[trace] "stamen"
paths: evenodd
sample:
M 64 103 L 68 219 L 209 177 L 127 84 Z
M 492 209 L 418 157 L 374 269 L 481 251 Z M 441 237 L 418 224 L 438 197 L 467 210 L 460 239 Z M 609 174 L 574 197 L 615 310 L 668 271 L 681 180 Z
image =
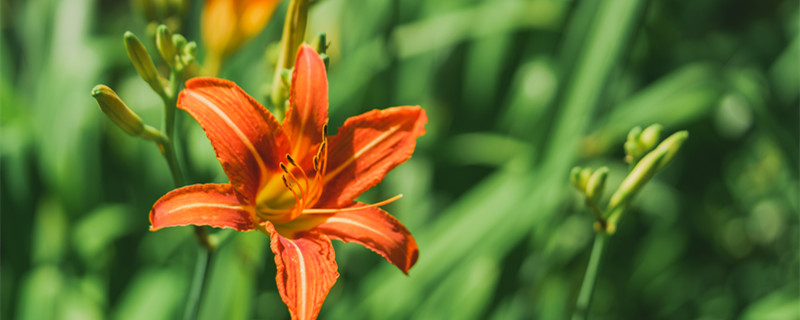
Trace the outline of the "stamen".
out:
M 296 167 L 299 167 L 295 162 L 292 157 L 288 154 L 286 154 L 286 158 L 289 162 L 291 164 Z
M 303 168 L 299 167 L 293 159 L 289 154 L 286 154 L 286 158 L 289 162 L 292 165 L 300 171 L 305 180 L 305 186 L 306 192 L 310 193 L 309 179 Z
M 298 195 L 296 191 L 292 188 L 286 178 L 286 175 L 282 175 L 282 179 L 284 183 L 284 184 L 292 193 L 298 205 L 302 206 L 302 201 L 300 197 L 298 197 Z
M 289 170 L 288 171 L 287 167 L 282 163 L 279 164 L 280 168 L 286 173 L 281 177 L 284 177 L 284 181 L 287 174 L 293 181 L 291 182 L 296 185 L 300 192 L 301 197 L 304 198 L 306 197 L 305 192 L 301 186 L 300 188 L 300 182 L 294 174 Z M 307 183 L 307 179 L 306 182 L 306 189 L 308 188 Z
M 362 206 L 346 208 L 330 209 L 304 209 L 301 213 L 308 214 L 329 214 L 341 212 L 347 212 L 356 211 L 369 208 L 378 207 L 382 206 L 395 201 L 403 197 L 402 193 L 383 201 L 373 204 L 369 204 Z

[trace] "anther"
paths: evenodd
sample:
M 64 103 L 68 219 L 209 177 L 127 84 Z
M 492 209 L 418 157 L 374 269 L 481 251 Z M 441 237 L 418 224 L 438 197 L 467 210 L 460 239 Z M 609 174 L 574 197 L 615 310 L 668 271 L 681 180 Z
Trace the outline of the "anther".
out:
M 285 175 L 282 175 L 282 180 L 284 184 L 287 188 L 291 190 L 292 189 L 288 181 L 287 180 Z
M 280 168 L 286 173 L 288 174 L 289 172 L 287 168 L 283 163 L 279 163 Z
M 296 167 L 298 167 L 294 160 L 293 159 L 289 154 L 286 154 L 286 158 L 289 162 L 291 164 Z

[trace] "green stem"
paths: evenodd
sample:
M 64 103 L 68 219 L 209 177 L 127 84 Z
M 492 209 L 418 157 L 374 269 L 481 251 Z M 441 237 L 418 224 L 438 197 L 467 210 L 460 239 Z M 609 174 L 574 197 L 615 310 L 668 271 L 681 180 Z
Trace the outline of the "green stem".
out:
M 572 318 L 574 320 L 583 320 L 588 318 L 588 313 L 592 300 L 593 292 L 596 281 L 598 271 L 603 252 L 605 241 L 608 236 L 603 232 L 596 232 L 593 247 L 581 287 L 579 293 L 575 311 Z
M 183 320 L 192 320 L 197 319 L 199 308 L 199 304 L 202 299 L 204 291 L 204 285 L 208 276 L 208 272 L 211 262 L 212 251 L 207 248 L 209 247 L 201 247 L 196 251 L 198 252 L 197 261 L 195 267 L 192 283 L 184 313 Z
M 178 86 L 177 73 L 173 70 L 170 74 L 169 87 L 160 95 L 164 103 L 164 114 L 162 126 L 162 134 L 156 142 L 162 154 L 165 158 L 168 164 L 173 180 L 175 187 L 179 187 L 184 185 L 184 181 L 181 172 L 175 151 L 173 139 L 175 111 L 177 102 L 177 92 Z
M 286 111 L 286 100 L 289 94 L 288 90 L 281 79 L 281 74 L 283 70 L 290 70 L 294 65 L 295 55 L 299 46 L 303 41 L 305 35 L 309 0 L 290 0 L 282 33 L 280 54 L 279 55 L 272 86 L 271 102 L 275 108 L 275 114 L 278 119 L 282 119 Z
M 161 96 L 164 103 L 163 133 L 158 140 L 157 143 L 169 166 L 175 186 L 180 188 L 184 184 L 173 141 L 178 91 L 180 82 L 178 73 L 173 69 L 170 74 L 169 83 L 169 87 Z M 194 229 L 197 240 L 200 245 L 193 278 L 190 294 L 185 308 L 184 319 L 196 319 L 198 314 L 199 306 L 205 287 L 205 282 L 208 276 L 208 267 L 210 263 L 214 247 L 210 242 L 206 233 L 202 227 L 195 226 Z

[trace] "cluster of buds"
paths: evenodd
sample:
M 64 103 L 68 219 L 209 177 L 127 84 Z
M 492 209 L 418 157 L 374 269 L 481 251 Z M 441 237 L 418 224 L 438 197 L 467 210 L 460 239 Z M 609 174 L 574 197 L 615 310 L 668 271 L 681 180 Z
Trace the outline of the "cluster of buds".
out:
M 585 194 L 587 203 L 591 205 L 597 205 L 603 194 L 609 170 L 607 167 L 602 167 L 593 171 L 589 168 L 574 167 L 571 172 L 571 181 L 573 185 Z
M 643 130 L 638 126 L 629 131 L 626 142 L 624 143 L 625 161 L 634 166 L 642 157 L 642 156 L 653 148 L 659 140 L 663 127 L 658 124 L 654 124 Z
M 192 72 L 195 66 L 195 57 L 197 45 L 194 41 L 188 42 L 181 34 L 172 34 L 165 25 L 159 25 L 156 31 L 156 43 L 159 54 L 174 74 L 178 75 L 182 78 L 187 78 L 192 76 Z M 126 32 L 124 36 L 124 41 L 127 53 L 133 65 L 144 81 L 148 83 L 155 92 L 162 96 L 171 96 L 177 93 L 170 91 L 171 83 L 180 79 L 167 79 L 160 75 L 151 57 L 140 40 L 131 32 Z
M 170 70 L 169 80 L 161 75 L 143 43 L 131 32 L 126 32 L 123 37 L 125 46 L 129 59 L 139 75 L 165 102 L 173 100 L 177 94 L 178 85 L 184 79 L 192 76 L 196 70 L 195 55 L 197 46 L 195 42 L 189 42 L 180 34 L 170 32 L 167 26 L 162 24 L 156 28 L 156 46 L 159 54 Z M 123 102 L 121 98 L 110 88 L 104 85 L 96 85 L 92 91 L 92 95 L 96 100 L 101 109 L 117 126 L 130 135 L 157 142 L 165 139 L 160 131 L 143 123 L 141 118 Z
M 156 31 L 156 43 L 159 53 L 162 58 L 170 68 L 178 73 L 183 75 L 184 79 L 189 76 L 183 74 L 195 66 L 195 59 L 197 48 L 197 44 L 193 41 L 188 42 L 181 34 L 173 33 L 164 25 L 160 25 Z
M 656 146 L 660 138 L 662 127 L 658 125 L 652 125 L 643 130 L 639 127 L 632 129 L 624 145 L 626 161 L 633 167 L 617 189 L 612 195 L 605 211 L 599 210 L 599 202 L 602 197 L 609 169 L 605 167 L 592 171 L 588 168 L 574 167 L 571 173 L 571 180 L 574 186 L 585 195 L 587 204 L 592 210 L 596 218 L 595 229 L 600 232 L 614 233 L 619 219 L 628 206 L 631 200 L 654 175 L 665 167 L 672 159 L 688 136 L 688 132 L 680 131 L 671 135 Z

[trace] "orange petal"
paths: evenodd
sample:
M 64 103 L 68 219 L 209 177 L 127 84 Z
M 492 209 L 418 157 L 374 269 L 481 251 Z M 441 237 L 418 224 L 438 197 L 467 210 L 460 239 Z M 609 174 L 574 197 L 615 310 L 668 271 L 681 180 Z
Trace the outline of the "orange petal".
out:
M 254 225 L 251 219 L 253 208 L 243 202 L 237 192 L 233 190 L 232 186 L 227 184 L 198 184 L 184 187 L 174 190 L 161 197 L 154 205 L 150 213 L 151 232 L 165 227 L 191 225 L 205 225 L 220 228 L 232 228 L 238 231 L 248 231 L 253 229 Z
M 425 111 L 416 105 L 412 107 L 397 107 L 380 110 L 375 110 L 347 119 L 336 135 L 330 138 L 328 162 L 324 184 L 324 194 L 316 206 L 321 207 L 340 207 L 348 205 L 361 194 L 381 181 L 388 171 L 410 158 L 414 150 L 417 138 L 425 133 L 424 124 L 428 121 Z
M 304 232 L 294 239 L 285 238 L 277 233 L 271 223 L 266 223 L 265 227 L 270 234 L 272 250 L 275 254 L 275 263 L 277 268 L 276 283 L 282 299 L 287 306 L 293 319 L 315 319 L 329 291 L 338 277 L 337 266 L 332 245 L 329 239 L 323 234 L 312 232 Z
M 225 0 L 207 0 L 203 6 L 201 27 L 203 42 L 204 46 L 214 54 L 223 57 L 227 56 L 244 41 L 243 36 L 238 33 L 236 29 L 238 20 L 236 6 L 236 2 Z
M 414 265 L 418 257 L 418 247 L 415 240 L 408 230 L 395 218 L 379 208 L 368 208 L 363 210 L 348 212 L 341 212 L 334 214 L 315 229 L 334 239 L 342 240 L 341 241 L 358 243 L 378 253 L 405 273 Z M 356 203 L 352 206 L 363 206 L 363 203 Z
M 249 39 L 261 32 L 266 25 L 275 9 L 280 2 L 279 0 L 251 0 L 240 6 L 240 28 L 243 35 Z
M 232 185 L 249 200 L 254 199 L 258 188 L 264 184 L 267 177 L 280 174 L 279 163 L 288 151 L 288 142 L 277 120 L 262 106 L 235 84 L 227 80 L 212 78 L 196 78 L 188 81 L 178 100 L 178 107 L 185 110 L 195 118 L 205 131 Z
M 322 139 L 322 127 L 328 120 L 328 86 L 325 67 L 323 61 L 313 48 L 307 45 L 301 45 L 297 55 L 292 80 L 290 99 L 290 108 L 283 123 L 284 128 L 292 144 L 294 158 L 300 162 L 304 169 L 308 170 L 311 166 L 311 158 L 316 154 L 318 146 Z

